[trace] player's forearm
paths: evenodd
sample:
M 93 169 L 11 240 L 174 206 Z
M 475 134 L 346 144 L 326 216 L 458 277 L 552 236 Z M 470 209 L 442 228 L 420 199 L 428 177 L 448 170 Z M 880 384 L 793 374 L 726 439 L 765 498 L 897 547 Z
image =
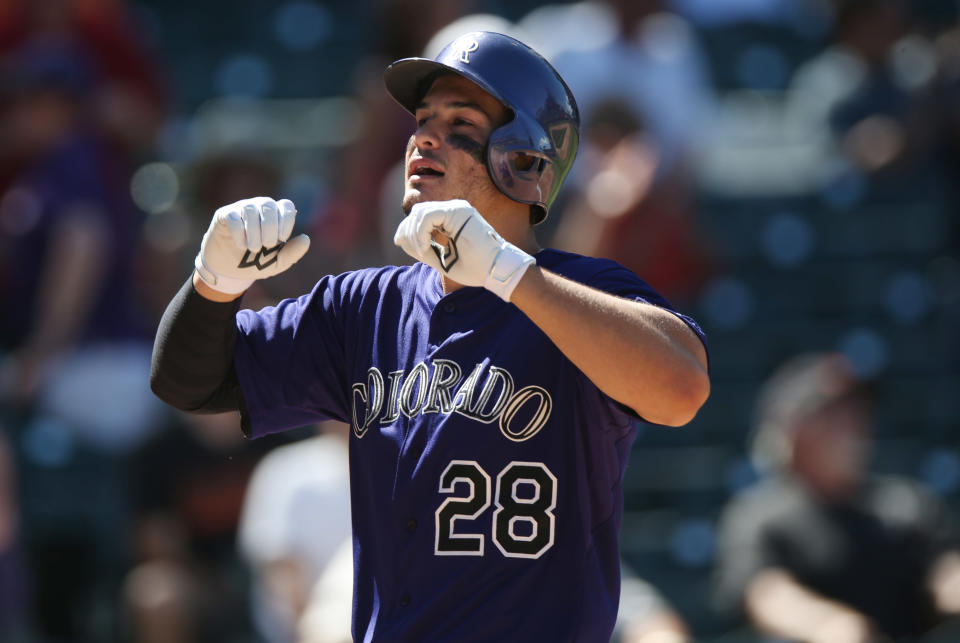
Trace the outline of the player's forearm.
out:
M 960 551 L 950 550 L 941 555 L 935 560 L 927 579 L 928 590 L 938 610 L 945 614 L 960 614 Z
M 801 585 L 787 572 L 772 569 L 758 573 L 748 586 L 746 593 L 746 609 L 751 620 L 758 628 L 769 634 L 807 643 L 864 643 L 884 640 L 877 636 L 866 617 L 847 606 L 821 596 Z
M 710 387 L 704 346 L 692 330 L 672 313 L 653 306 L 626 300 L 572 281 L 533 265 L 514 290 L 511 299 L 597 387 L 614 399 L 629 406 L 650 422 L 678 426 L 690 421 L 708 397 Z
M 240 300 L 216 302 L 203 297 L 193 288 L 192 280 L 188 280 L 167 307 L 158 329 L 153 352 L 150 381 L 153 392 L 164 401 L 181 410 L 215 412 L 238 409 L 242 402 L 238 383 L 232 369 L 233 351 L 237 333 L 235 319 Z

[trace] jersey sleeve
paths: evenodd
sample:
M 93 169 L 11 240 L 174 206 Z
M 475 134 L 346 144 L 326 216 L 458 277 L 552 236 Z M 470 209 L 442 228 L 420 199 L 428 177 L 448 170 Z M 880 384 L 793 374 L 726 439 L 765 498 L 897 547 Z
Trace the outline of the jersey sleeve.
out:
M 347 422 L 349 397 L 346 388 L 343 289 L 342 276 L 323 278 L 310 293 L 257 311 L 241 309 L 236 318 L 239 333 L 234 353 L 234 365 L 245 403 L 243 425 L 249 436 L 253 438 L 329 419 Z

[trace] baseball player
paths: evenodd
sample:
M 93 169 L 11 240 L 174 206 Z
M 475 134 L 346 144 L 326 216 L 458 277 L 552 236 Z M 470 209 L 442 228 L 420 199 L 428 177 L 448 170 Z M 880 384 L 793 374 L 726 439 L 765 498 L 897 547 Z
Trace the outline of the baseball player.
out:
M 354 552 L 353 637 L 361 641 L 608 641 L 615 621 L 619 590 L 618 532 L 622 510 L 622 477 L 638 418 L 665 425 L 683 425 L 693 417 L 708 395 L 707 360 L 701 330 L 637 277 L 615 263 L 537 247 L 533 229 L 545 216 L 572 164 L 579 137 L 579 114 L 572 94 L 554 69 L 528 46 L 501 34 L 478 32 L 458 37 L 433 60 L 412 58 L 395 61 L 385 72 L 386 89 L 417 121 L 407 147 L 403 212 L 394 241 L 417 261 L 412 266 L 372 268 L 322 278 L 310 293 L 258 311 L 239 310 L 239 298 L 253 281 L 285 271 L 308 250 L 306 236 L 290 237 L 296 211 L 291 201 L 254 197 L 218 209 L 202 242 L 193 275 L 170 304 L 157 335 L 151 379 L 156 394 L 179 408 L 198 411 L 240 409 L 242 429 L 253 438 L 331 417 L 353 426 L 349 451 Z

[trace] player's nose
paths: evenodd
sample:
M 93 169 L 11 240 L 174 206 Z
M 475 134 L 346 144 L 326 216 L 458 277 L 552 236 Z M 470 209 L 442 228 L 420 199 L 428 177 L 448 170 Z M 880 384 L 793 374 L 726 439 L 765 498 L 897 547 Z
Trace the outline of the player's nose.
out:
M 428 119 L 424 123 L 419 124 L 413 136 L 414 145 L 418 148 L 422 149 L 429 148 L 434 149 L 439 147 L 442 137 L 435 119 Z

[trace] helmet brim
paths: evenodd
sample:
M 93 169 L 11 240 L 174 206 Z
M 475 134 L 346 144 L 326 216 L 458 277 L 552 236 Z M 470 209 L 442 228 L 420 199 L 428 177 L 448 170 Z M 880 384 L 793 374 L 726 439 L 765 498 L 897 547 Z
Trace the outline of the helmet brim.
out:
M 383 75 L 384 84 L 389 94 L 410 113 L 414 114 L 428 88 L 425 86 L 428 80 L 442 72 L 455 74 L 471 81 L 507 107 L 507 104 L 494 88 L 490 86 L 480 78 L 465 72 L 461 69 L 432 60 L 423 58 L 405 58 L 397 61 L 388 66 Z

